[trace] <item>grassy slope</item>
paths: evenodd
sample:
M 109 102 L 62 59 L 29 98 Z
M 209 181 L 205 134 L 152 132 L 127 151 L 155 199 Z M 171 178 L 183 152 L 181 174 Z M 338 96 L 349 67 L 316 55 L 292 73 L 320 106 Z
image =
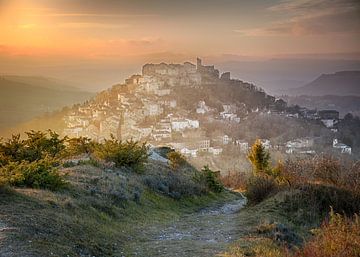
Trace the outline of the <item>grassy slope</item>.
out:
M 263 224 L 269 224 L 274 223 L 283 224 L 291 231 L 298 235 L 300 239 L 308 238 L 311 235 L 310 230 L 320 225 L 319 220 L 312 224 L 300 224 L 294 221 L 284 209 L 284 200 L 286 196 L 291 196 L 291 192 L 281 192 L 273 196 L 256 205 L 250 206 L 247 207 L 240 212 L 238 218 L 242 225 L 243 235 L 234 243 L 230 246 L 228 251 L 222 255 L 225 257 L 231 257 L 254 256 L 253 250 L 254 251 L 258 245 L 265 246 L 269 249 L 273 248 L 276 253 L 279 246 L 275 244 L 268 233 L 259 233 L 258 229 Z M 279 256 L 275 254 L 272 256 Z M 266 254 L 270 254 L 270 250 L 269 252 Z
M 115 202 L 101 194 L 92 194 L 87 187 L 105 173 L 101 170 L 90 166 L 78 166 L 67 170 L 71 185 L 70 189 L 62 192 L 54 192 L 30 189 L 2 190 L 0 200 L 0 220 L 8 229 L 3 230 L 2 234 L 5 238 L 1 251 L 3 256 L 80 256 L 120 256 L 127 251 L 126 242 L 136 240 L 137 236 L 148 226 L 166 222 L 181 215 L 198 209 L 208 205 L 213 202 L 219 202 L 234 199 L 234 195 L 226 192 L 218 195 L 210 194 L 197 197 L 189 197 L 176 200 L 143 187 L 140 203 L 133 201 L 130 194 L 129 200 Z M 141 175 L 122 173 L 128 183 L 126 187 L 140 186 L 139 180 Z M 107 185 L 101 183 L 100 188 Z
M 336 211 L 337 208 L 344 208 L 351 209 L 351 206 L 356 206 L 358 201 L 356 198 L 352 197 L 350 193 L 337 188 L 320 185 L 312 185 L 316 193 L 317 197 L 307 195 L 306 192 L 295 189 L 291 189 L 279 192 L 276 194 L 255 205 L 247 207 L 240 212 L 238 218 L 243 226 L 243 235 L 233 244 L 223 256 L 228 257 L 259 256 L 279 257 L 292 256 L 290 253 L 295 249 L 301 247 L 304 243 L 312 238 L 314 229 L 318 229 L 331 210 L 330 206 Z M 325 207 L 325 213 L 319 213 L 318 205 Z M 280 231 L 275 228 L 283 227 L 286 230 Z M 287 256 L 285 248 L 291 249 Z M 342 203 L 345 199 L 350 203 Z M 335 237 L 334 241 L 341 240 Z M 333 192 L 330 194 L 325 192 Z

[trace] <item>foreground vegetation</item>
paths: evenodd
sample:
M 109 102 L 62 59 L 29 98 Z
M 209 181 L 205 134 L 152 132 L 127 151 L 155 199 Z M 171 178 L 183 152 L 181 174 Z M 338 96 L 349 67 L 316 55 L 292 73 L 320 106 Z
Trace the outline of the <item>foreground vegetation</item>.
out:
M 171 159 L 176 165 L 164 163 L 149 158 L 149 150 L 146 145 L 131 141 L 121 142 L 113 138 L 102 143 L 94 142 L 86 138 L 62 138 L 54 132 L 29 131 L 25 140 L 15 134 L 11 139 L 0 144 L 0 213 L 2 229 L 0 233 L 4 240 L 0 250 L 3 256 L 128 256 L 127 243 L 137 238 L 151 224 L 164 223 L 188 212 L 192 212 L 215 202 L 222 202 L 237 198 L 236 194 L 224 191 L 216 174 L 206 167 L 199 172 L 180 157 Z M 172 150 L 166 149 L 157 153 L 165 158 Z
M 240 196 L 225 189 L 219 178 L 219 172 L 213 172 L 207 165 L 200 170 L 193 168 L 182 155 L 168 148 L 150 149 L 144 144 L 132 141 L 122 142 L 112 138 L 101 143 L 85 138 L 62 138 L 54 132 L 29 131 L 25 140 L 15 134 L 10 140 L 0 143 L 0 236 L 4 239 L 1 248 L 2 256 L 124 256 L 133 255 L 134 241 L 140 243 L 149 228 L 169 222 L 187 213 L 191 213 L 211 204 L 238 200 Z M 237 236 L 225 256 L 359 256 L 360 250 L 359 218 L 360 204 L 360 163 L 323 155 L 310 158 L 292 159 L 272 166 L 271 157 L 258 140 L 247 156 L 254 167 L 252 174 L 240 174 L 222 178 L 224 185 L 242 189 L 248 198 L 248 206 L 236 215 L 236 224 L 241 224 Z M 155 154 L 167 159 L 167 164 L 150 156 Z
M 230 248 L 226 256 L 317 256 L 321 257 L 330 256 L 359 256 L 360 250 L 360 229 L 358 216 L 360 212 L 360 162 L 342 160 L 331 156 L 322 155 L 309 158 L 290 159 L 283 163 L 278 163 L 275 167 L 271 167 L 269 154 L 258 140 L 249 153 L 249 159 L 253 165 L 253 175 L 249 176 L 241 175 L 237 176 L 233 175 L 233 181 L 237 181 L 237 186 L 244 189 L 249 201 L 249 206 L 239 216 L 246 215 L 256 217 L 247 224 L 253 228 L 248 235 L 242 238 Z M 229 178 L 224 182 L 229 183 Z

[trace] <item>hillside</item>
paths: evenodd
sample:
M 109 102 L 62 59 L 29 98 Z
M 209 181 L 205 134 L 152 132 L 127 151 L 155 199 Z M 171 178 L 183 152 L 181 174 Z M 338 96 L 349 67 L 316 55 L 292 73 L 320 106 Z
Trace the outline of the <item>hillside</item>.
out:
M 4 78 L 3 79 L 15 82 L 22 83 L 35 87 L 47 88 L 50 89 L 62 91 L 73 91 L 75 92 L 84 91 L 79 88 L 75 86 L 69 85 L 73 83 L 50 77 L 34 76 L 30 76 L 8 75 L 4 75 L 0 77 Z
M 338 71 L 355 70 L 360 70 L 360 61 L 345 57 L 343 58 L 334 56 L 334 59 L 330 59 L 325 56 L 318 56 L 318 58 L 314 58 L 314 56 L 297 56 L 293 58 L 275 58 L 267 60 L 249 60 L 239 57 L 233 57 L 229 56 L 228 59 L 234 58 L 232 61 L 226 60 L 220 62 L 215 60 L 215 62 L 221 69 L 230 71 L 235 76 L 240 77 L 247 81 L 250 81 L 264 88 L 266 92 L 273 94 L 279 94 L 288 90 L 301 87 L 308 83 L 321 74 L 326 73 L 334 73 Z
M 323 74 L 313 81 L 306 85 L 298 88 L 288 90 L 289 95 L 308 95 L 312 96 L 331 95 L 343 95 L 341 96 L 350 95 L 360 95 L 360 71 L 342 71 L 331 74 Z
M 288 160 L 283 166 L 268 167 L 279 171 L 264 177 L 261 171 L 236 173 L 231 181 L 233 188 L 246 189 L 245 196 L 241 193 L 224 188 L 226 179 L 206 166 L 197 171 L 181 155 L 168 148 L 149 148 L 142 144 L 131 142 L 121 142 L 114 139 L 99 143 L 79 138 L 75 139 L 61 138 L 57 133 L 32 131 L 25 140 L 16 136 L 10 140 L 0 143 L 0 256 L 5 257 L 61 256 L 163 256 L 204 257 L 217 256 L 240 257 L 247 256 L 312 257 L 311 253 L 304 256 L 300 251 L 321 246 L 312 235 L 324 219 L 330 216 L 334 233 L 330 232 L 326 240 L 332 247 L 320 250 L 326 254 L 314 256 L 360 256 L 359 220 L 344 220 L 339 213 L 334 221 L 334 212 L 345 214 L 349 217 L 359 210 L 359 165 L 348 160 L 340 162 L 332 157 L 323 157 Z M 326 231 L 326 221 L 320 229 Z M 343 255 L 331 254 L 345 252 Z M 272 255 L 275 250 L 278 254 Z
M 52 79 L 37 77 L 7 76 L 2 76 L 0 79 L 0 88 L 1 92 L 0 99 L 0 130 L 15 126 L 19 124 L 30 120 L 38 116 L 47 112 L 50 112 L 75 103 L 82 102 L 92 96 L 92 93 L 81 91 L 79 89 L 63 84 L 59 81 Z
M 316 109 L 320 110 L 333 109 L 340 111 L 340 116 L 344 116 L 348 113 L 352 113 L 353 115 L 360 116 L 360 96 L 344 96 L 332 95 L 316 96 L 302 95 L 300 96 L 283 96 L 283 99 L 287 101 L 291 105 L 297 105 L 305 107 L 311 109 Z

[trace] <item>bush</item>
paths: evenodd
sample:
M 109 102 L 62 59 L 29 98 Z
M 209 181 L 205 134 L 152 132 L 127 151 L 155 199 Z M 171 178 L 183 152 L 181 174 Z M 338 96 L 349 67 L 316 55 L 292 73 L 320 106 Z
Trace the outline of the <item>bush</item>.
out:
M 59 134 L 50 130 L 47 132 L 35 131 L 31 130 L 30 132 L 25 132 L 27 136 L 27 140 L 22 140 L 19 135 L 12 135 L 12 138 L 5 142 L 0 144 L 1 162 L 2 164 L 10 162 L 14 162 L 27 161 L 31 162 L 45 158 L 47 156 L 54 158 L 61 157 L 64 152 L 65 148 L 65 143 L 66 138 L 60 138 Z
M 220 178 L 223 184 L 223 185 L 229 188 L 240 189 L 245 189 L 246 187 L 246 182 L 247 178 L 245 173 L 241 172 L 233 172 L 229 171 L 228 174 Z
M 167 158 L 169 159 L 171 168 L 175 170 L 182 166 L 186 163 L 186 161 L 184 157 L 181 153 L 174 151 L 172 151 L 167 154 Z
M 299 257 L 332 257 L 338 256 L 355 257 L 360 256 L 360 223 L 359 216 L 355 214 L 353 218 L 348 218 L 339 214 L 335 214 L 331 211 L 330 215 L 330 219 L 328 222 L 324 222 L 320 229 L 315 231 L 315 237 L 304 245 L 302 249 L 299 250 L 293 255 Z
M 253 204 L 259 203 L 271 195 L 278 191 L 278 187 L 276 182 L 271 177 L 265 176 L 254 176 L 250 178 L 249 178 L 246 184 L 246 194 L 245 194 L 248 199 L 250 203 L 255 203 Z
M 63 178 L 54 167 L 54 162 L 48 159 L 42 159 L 44 160 L 35 161 L 30 163 L 26 161 L 23 161 L 19 163 L 11 162 L 4 166 L 0 170 L 0 181 L 4 184 L 8 184 L 14 186 L 36 188 L 55 190 L 57 190 L 64 187 L 66 184 Z
M 283 209 L 290 214 L 289 216 L 295 223 L 302 224 L 306 224 L 309 222 L 313 223 L 317 225 L 324 219 L 329 212 L 330 208 L 334 208 L 334 211 L 344 213 L 348 215 L 352 215 L 360 210 L 360 198 L 358 195 L 354 195 L 351 191 L 332 186 L 311 184 L 303 185 L 297 188 L 295 192 L 287 196 L 282 204 Z
M 265 173 L 267 173 L 269 169 L 269 165 L 270 155 L 268 151 L 264 147 L 259 139 L 257 139 L 251 148 L 251 149 L 248 155 L 248 158 L 252 164 L 254 168 L 254 174 Z
M 324 155 L 320 155 L 313 158 L 298 159 L 292 160 L 287 160 L 283 165 L 282 170 L 282 174 L 290 184 L 294 187 L 309 183 L 315 184 L 330 185 L 338 188 L 342 188 L 350 191 L 354 194 L 360 195 L 360 162 L 351 161 L 347 161 Z
M 130 140 L 124 143 L 115 139 L 113 136 L 110 140 L 105 140 L 104 144 L 97 144 L 95 147 L 95 153 L 94 151 L 95 156 L 104 160 L 108 162 L 114 162 L 116 167 L 121 167 L 125 166 L 131 168 L 137 172 L 143 171 L 143 164 L 147 161 L 148 157 L 148 148 L 144 142 L 141 146 L 138 142 Z
M 203 167 L 203 168 L 196 176 L 196 181 L 197 179 L 198 183 L 202 183 L 205 184 L 208 190 L 217 193 L 219 193 L 223 191 L 224 187 L 221 182 L 220 179 L 220 172 L 216 172 L 212 171 L 207 165 Z
M 178 173 L 170 172 L 166 174 L 159 174 L 149 175 L 144 178 L 144 184 L 153 190 L 159 192 L 163 193 L 175 199 L 179 199 L 186 196 L 193 196 L 200 195 L 206 192 L 207 188 L 203 185 L 195 181 L 192 178 Z
M 67 139 L 67 150 L 66 148 L 67 155 L 71 156 L 75 156 L 83 154 L 89 154 L 93 152 L 95 143 L 89 138 L 85 137 L 81 137 L 77 138 L 73 138 Z

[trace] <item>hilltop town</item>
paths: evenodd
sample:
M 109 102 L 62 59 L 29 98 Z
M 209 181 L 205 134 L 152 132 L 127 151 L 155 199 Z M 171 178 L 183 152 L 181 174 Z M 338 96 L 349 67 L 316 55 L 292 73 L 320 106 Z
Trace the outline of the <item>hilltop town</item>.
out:
M 277 117 L 287 122 L 307 123 L 308 135 L 297 136 L 288 136 L 283 140 L 272 140 L 280 135 L 274 134 L 273 138 L 262 138 L 264 147 L 288 154 L 300 153 L 305 154 L 315 154 L 317 148 L 327 145 L 334 150 L 340 153 L 351 154 L 351 147 L 340 142 L 336 137 L 337 128 L 336 124 L 340 121 L 339 112 L 332 110 L 317 111 L 295 106 L 287 106 L 286 102 L 269 95 L 255 85 L 231 78 L 230 72 L 221 73 L 213 66 L 202 65 L 202 60 L 198 58 L 196 65 L 189 62 L 181 64 L 145 64 L 142 68 L 142 74 L 129 77 L 123 84 L 115 85 L 108 90 L 100 93 L 94 98 L 80 105 L 75 105 L 64 117 L 66 128 L 62 134 L 72 137 L 87 137 L 97 141 L 102 141 L 113 136 L 120 140 L 130 140 L 145 141 L 154 146 L 169 146 L 177 150 L 186 156 L 196 158 L 200 156 L 219 156 L 229 147 L 237 153 L 246 153 L 251 143 L 252 137 L 238 135 L 248 121 L 257 118 L 269 119 L 269 117 Z M 328 131 L 320 136 L 310 132 L 314 127 Z M 323 142 L 326 135 L 327 141 Z

